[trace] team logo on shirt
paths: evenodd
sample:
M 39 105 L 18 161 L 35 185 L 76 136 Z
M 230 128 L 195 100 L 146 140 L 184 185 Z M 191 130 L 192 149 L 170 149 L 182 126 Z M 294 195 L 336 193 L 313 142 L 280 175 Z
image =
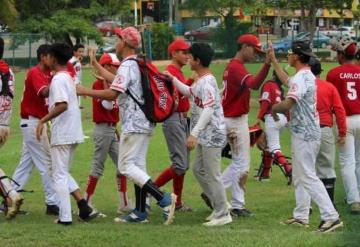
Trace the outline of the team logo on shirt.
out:
M 265 100 L 269 99 L 269 92 L 263 92 L 262 97 L 263 100 Z

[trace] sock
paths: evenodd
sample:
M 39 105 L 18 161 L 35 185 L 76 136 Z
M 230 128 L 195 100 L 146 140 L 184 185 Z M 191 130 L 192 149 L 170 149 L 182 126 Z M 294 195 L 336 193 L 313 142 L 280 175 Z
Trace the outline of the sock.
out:
M 158 186 L 155 185 L 151 179 L 149 179 L 144 185 L 142 188 L 143 189 L 152 196 L 158 201 L 160 201 L 162 200 L 164 196 L 163 192 L 160 191 Z
M 159 187 L 163 186 L 165 184 L 172 179 L 177 175 L 172 167 L 168 167 L 170 168 L 165 169 L 157 178 L 154 183 Z
M 142 188 L 140 192 L 140 212 L 146 212 L 146 204 L 147 194 L 144 188 Z
M 87 183 L 87 184 L 85 199 L 88 203 L 89 202 L 94 193 L 98 180 L 98 178 L 91 175 L 89 175 Z
M 117 175 L 117 182 L 118 190 L 120 198 L 120 205 L 124 206 L 125 208 L 128 204 L 127 189 L 127 180 L 126 176 L 122 175 L 118 174 L 120 175 Z
M 332 178 L 328 179 L 321 179 L 321 180 L 323 183 L 330 198 L 334 206 L 335 203 L 334 202 L 334 196 L 335 184 L 336 178 Z
M 182 193 L 184 181 L 185 174 L 181 174 L 183 175 L 176 175 L 173 180 L 173 190 L 176 195 L 177 195 L 176 206 L 181 206 L 182 204 Z
M 141 205 L 140 206 L 141 202 L 141 188 L 139 186 L 135 184 L 134 186 L 135 190 L 135 210 L 140 211 Z
M 272 164 L 273 160 L 271 154 L 269 152 L 265 151 L 264 150 L 263 157 L 263 170 L 261 176 L 262 177 L 269 177 L 270 175 L 270 171 Z

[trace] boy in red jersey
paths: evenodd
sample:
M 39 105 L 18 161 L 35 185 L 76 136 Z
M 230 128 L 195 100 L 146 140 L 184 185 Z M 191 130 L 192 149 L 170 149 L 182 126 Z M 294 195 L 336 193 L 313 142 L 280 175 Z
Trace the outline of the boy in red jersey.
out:
M 347 115 L 347 132 L 344 146 L 340 146 L 339 154 L 339 158 L 342 176 L 346 194 L 346 201 L 351 207 L 351 214 L 360 214 L 360 67 L 354 64 L 354 60 L 358 49 L 356 43 L 349 37 L 341 37 L 333 44 L 333 48 L 337 51 L 337 59 L 340 65 L 340 66 L 334 68 L 328 72 L 326 80 L 333 84 L 338 91 Z
M 179 103 L 175 111 L 163 124 L 163 131 L 167 144 L 172 164 L 159 175 L 155 181 L 155 184 L 160 187 L 167 183 L 168 181 L 173 180 L 173 192 L 177 195 L 176 208 L 177 211 L 191 211 L 191 208 L 183 204 L 182 199 L 182 192 L 184 181 L 185 172 L 189 169 L 189 152 L 186 146 L 186 141 L 189 133 L 186 114 L 190 107 L 189 99 L 187 97 L 180 94 L 179 97 Z M 178 79 L 178 80 L 187 85 L 191 85 L 193 81 L 192 79 L 186 80 L 181 69 L 187 64 L 189 57 L 188 51 L 190 47 L 183 39 L 177 39 L 170 44 L 168 48 L 168 52 L 171 57 L 171 64 L 167 66 L 166 70 Z
M 258 90 L 265 79 L 270 68 L 270 60 L 267 55 L 264 65 L 256 76 L 251 75 L 243 65 L 254 60 L 256 53 L 262 53 L 260 40 L 255 36 L 251 34 L 244 34 L 237 39 L 238 49 L 236 55 L 227 66 L 224 72 L 223 79 L 224 88 L 223 93 L 222 104 L 224 112 L 228 143 L 230 143 L 232 154 L 232 162 L 224 171 L 222 175 L 222 181 L 226 189 L 232 187 L 231 212 L 233 216 L 251 216 L 250 211 L 245 208 L 245 187 L 248 175 L 250 163 L 250 143 L 248 123 L 248 115 L 250 104 L 250 90 Z M 202 195 L 203 198 L 207 196 Z
M 97 98 L 93 98 L 93 122 L 95 123 L 94 136 L 94 140 L 95 146 L 91 172 L 89 176 L 86 190 L 85 199 L 90 203 L 96 187 L 98 180 L 103 174 L 105 161 L 108 154 L 109 154 L 114 163 L 117 168 L 119 148 L 119 134 L 117 131 L 116 126 L 119 121 L 119 107 L 116 101 L 104 100 Z M 129 205 L 127 193 L 127 185 L 126 187 L 127 180 L 125 176 L 120 174 L 117 170 L 116 178 L 117 178 L 118 191 L 120 196 L 118 211 L 119 214 L 130 211 L 134 209 Z M 115 75 L 120 62 L 114 53 L 104 53 L 98 62 L 107 70 Z M 110 87 L 111 83 L 103 79 L 98 79 L 93 84 L 92 88 L 95 90 L 102 90 Z
M 267 145 L 267 151 L 264 152 L 263 165 L 264 166 L 260 175 L 259 180 L 268 179 L 270 178 L 270 171 L 272 164 L 273 159 L 275 159 L 279 165 L 283 167 L 286 175 L 290 180 L 292 168 L 291 165 L 281 151 L 280 146 L 280 135 L 282 131 L 285 127 L 288 121 L 286 115 L 279 113 L 277 114 L 279 121 L 275 122 L 272 116 L 271 106 L 275 104 L 281 102 L 284 98 L 284 93 L 282 87 L 282 83 L 274 71 L 272 79 L 264 83 L 261 92 L 260 103 L 260 107 L 257 118 L 257 124 L 262 120 L 265 124 L 265 130 Z

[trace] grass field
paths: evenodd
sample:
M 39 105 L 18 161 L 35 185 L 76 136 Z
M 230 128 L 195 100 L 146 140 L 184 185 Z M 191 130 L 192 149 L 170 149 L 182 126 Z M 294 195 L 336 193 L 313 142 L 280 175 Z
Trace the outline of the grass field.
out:
M 78 223 L 75 219 L 73 226 L 67 227 L 52 224 L 54 217 L 46 216 L 45 212 L 44 197 L 38 172 L 34 170 L 32 177 L 26 188 L 36 192 L 24 194 L 25 200 L 23 209 L 29 211 L 29 215 L 19 215 L 14 221 L 6 222 L 4 216 L 0 214 L 0 246 L 158 246 L 360 246 L 360 216 L 353 216 L 349 214 L 349 208 L 343 202 L 344 195 L 341 178 L 337 178 L 336 199 L 337 206 L 345 225 L 344 231 L 321 235 L 314 232 L 320 222 L 318 209 L 314 205 L 314 212 L 310 219 L 310 229 L 305 229 L 280 225 L 280 221 L 291 216 L 294 205 L 294 190 L 292 186 L 286 186 L 286 182 L 279 169 L 274 166 L 271 182 L 259 182 L 252 179 L 260 162 L 260 152 L 254 147 L 251 156 L 251 167 L 246 196 L 247 206 L 255 215 L 254 217 L 234 219 L 233 223 L 224 227 L 208 228 L 201 225 L 204 220 L 211 212 L 202 202 L 199 195 L 201 191 L 190 169 L 187 176 L 184 191 L 184 201 L 196 210 L 190 213 L 177 213 L 173 225 L 167 226 L 162 225 L 162 218 L 160 210 L 154 205 L 149 224 L 140 225 L 122 224 L 114 224 L 113 219 L 116 215 L 118 197 L 116 192 L 115 173 L 115 168 L 108 158 L 106 165 L 105 174 L 99 182 L 93 201 L 97 208 L 107 215 L 107 218 L 100 218 L 86 224 Z M 22 137 L 19 127 L 19 108 L 25 72 L 16 73 L 16 93 L 11 127 L 13 132 L 6 145 L 1 148 L 0 165 L 8 174 L 12 174 L 19 161 L 22 145 Z M 159 123 L 152 137 L 147 158 L 147 165 L 149 173 L 155 178 L 169 163 L 166 144 Z M 93 150 L 93 143 L 91 138 L 78 146 L 72 168 L 72 173 L 82 189 L 85 188 L 91 162 Z M 90 97 L 82 100 L 84 107 L 82 113 L 84 134 L 91 136 L 93 125 L 91 121 L 91 102 Z M 251 105 L 250 124 L 254 122 L 254 117 L 258 109 L 257 97 L 259 93 L 253 93 Z M 282 137 L 282 146 L 285 154 L 290 154 L 289 132 L 287 130 Z M 225 65 L 214 63 L 212 69 L 220 82 Z M 84 69 L 84 84 L 89 86 L 93 80 L 90 70 Z M 254 73 L 260 66 L 254 64 L 247 67 Z M 128 182 L 129 194 L 133 199 L 133 186 Z M 326 64 L 324 74 L 336 64 Z M 222 163 L 223 170 L 230 161 L 224 159 Z M 172 190 L 171 183 L 163 188 L 168 191 Z M 73 209 L 77 208 L 73 202 Z

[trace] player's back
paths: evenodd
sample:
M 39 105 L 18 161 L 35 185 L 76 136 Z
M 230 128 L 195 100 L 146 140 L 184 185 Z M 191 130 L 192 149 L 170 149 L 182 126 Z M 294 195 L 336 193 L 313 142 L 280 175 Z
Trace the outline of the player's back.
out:
M 360 66 L 354 65 L 355 64 L 346 63 L 335 68 L 329 71 L 327 77 L 327 81 L 331 82 L 335 86 L 338 91 L 345 109 L 347 116 L 355 115 L 360 113 Z

